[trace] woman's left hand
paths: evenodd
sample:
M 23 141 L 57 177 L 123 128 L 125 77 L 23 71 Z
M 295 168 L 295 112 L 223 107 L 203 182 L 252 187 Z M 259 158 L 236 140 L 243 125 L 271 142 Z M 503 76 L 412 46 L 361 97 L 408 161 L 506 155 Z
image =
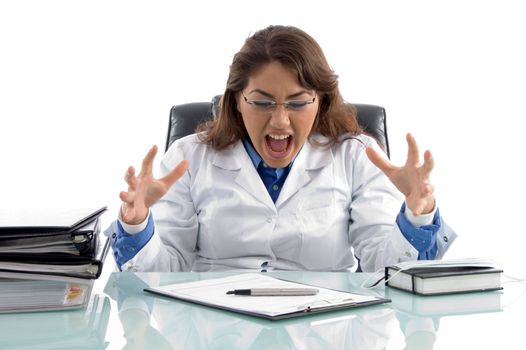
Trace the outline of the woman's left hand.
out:
M 424 154 L 424 163 L 421 165 L 418 147 L 416 141 L 409 132 L 406 137 L 408 145 L 408 153 L 407 160 L 404 166 L 400 167 L 396 166 L 376 152 L 373 148 L 369 147 L 366 150 L 367 155 L 373 164 L 374 164 L 387 175 L 391 182 L 405 195 L 407 207 L 416 215 L 426 214 L 432 212 L 435 206 L 435 199 L 433 193 L 434 189 L 430 182 L 429 177 L 434 165 L 434 161 L 430 151 L 428 149 Z

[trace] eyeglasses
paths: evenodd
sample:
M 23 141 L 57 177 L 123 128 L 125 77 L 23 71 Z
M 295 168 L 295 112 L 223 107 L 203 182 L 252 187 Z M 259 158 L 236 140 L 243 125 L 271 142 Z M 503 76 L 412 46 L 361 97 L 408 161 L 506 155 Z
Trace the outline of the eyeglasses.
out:
M 278 105 L 283 105 L 287 110 L 294 111 L 300 111 L 305 110 L 307 106 L 315 102 L 316 96 L 313 97 L 312 100 L 294 100 L 286 101 L 279 103 L 273 100 L 250 100 L 242 93 L 242 95 L 246 103 L 252 106 L 256 111 L 263 112 L 271 112 L 275 110 Z

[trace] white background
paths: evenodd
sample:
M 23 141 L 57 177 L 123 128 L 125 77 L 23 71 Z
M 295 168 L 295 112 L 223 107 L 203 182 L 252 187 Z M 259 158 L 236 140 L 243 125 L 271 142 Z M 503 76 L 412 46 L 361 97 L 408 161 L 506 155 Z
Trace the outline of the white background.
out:
M 524 138 L 526 63 L 525 39 L 526 17 L 520 1 L 299 1 L 141 1 L 5 0 L 0 3 L 0 205 L 2 211 L 15 207 L 107 205 L 110 210 L 104 217 L 107 225 L 115 216 L 119 205 L 118 192 L 126 188 L 122 177 L 128 165 L 139 165 L 148 148 L 156 143 L 163 151 L 170 107 L 175 104 L 208 100 L 223 91 L 232 57 L 251 33 L 270 24 L 296 25 L 311 34 L 322 46 L 332 67 L 339 76 L 342 95 L 350 102 L 379 104 L 386 107 L 393 162 L 402 163 L 406 155 L 405 132 L 413 132 L 422 150 L 430 148 L 435 156 L 436 166 L 432 179 L 443 216 L 460 235 L 447 257 L 487 256 L 499 261 L 509 274 L 524 276 L 525 229 Z
M 110 210 L 104 217 L 108 224 L 119 207 L 118 192 L 126 188 L 122 177 L 128 165 L 138 166 L 148 148 L 154 143 L 164 150 L 169 110 L 173 104 L 208 100 L 223 91 L 232 57 L 251 33 L 270 24 L 291 24 L 304 29 L 320 43 L 332 67 L 339 76 L 342 94 L 348 101 L 383 105 L 387 111 L 392 160 L 402 164 L 406 154 L 405 132 L 413 132 L 422 150 L 430 148 L 435 156 L 436 167 L 432 177 L 442 214 L 460 236 L 448 256 L 489 256 L 501 262 L 509 272 L 523 262 L 524 243 L 524 171 L 520 165 L 524 158 L 524 100 L 526 89 L 525 12 L 516 1 L 375 1 L 351 2 L 269 1 L 254 3 L 243 1 L 220 2 L 210 1 L 36 1 L 18 0 L 0 2 L 0 184 L 1 208 L 99 204 L 108 206 Z

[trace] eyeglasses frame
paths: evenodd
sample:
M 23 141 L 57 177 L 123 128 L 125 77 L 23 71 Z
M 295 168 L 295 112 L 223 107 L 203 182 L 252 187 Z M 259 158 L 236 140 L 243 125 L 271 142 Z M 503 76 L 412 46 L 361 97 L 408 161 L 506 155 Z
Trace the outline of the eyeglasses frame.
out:
M 263 109 L 260 111 L 265 111 L 270 112 L 275 110 L 279 105 L 283 105 L 285 109 L 289 110 L 290 111 L 298 111 L 298 110 L 291 107 L 290 107 L 289 103 L 292 102 L 305 102 L 305 107 L 309 105 L 314 103 L 316 100 L 316 95 L 314 95 L 311 101 L 301 101 L 297 100 L 291 101 L 278 102 L 271 100 L 258 100 L 261 101 L 272 102 L 273 104 L 269 106 L 269 110 L 263 110 Z M 257 108 L 257 106 L 253 102 L 257 100 L 250 100 L 244 95 L 243 91 L 241 91 L 241 95 L 242 95 L 246 103 Z

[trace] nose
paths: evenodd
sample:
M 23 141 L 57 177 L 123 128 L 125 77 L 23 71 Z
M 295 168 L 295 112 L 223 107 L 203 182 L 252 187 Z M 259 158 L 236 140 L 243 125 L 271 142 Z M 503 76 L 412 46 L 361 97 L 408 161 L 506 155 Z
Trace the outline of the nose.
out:
M 289 111 L 283 104 L 278 104 L 272 112 L 270 120 L 271 127 L 272 126 L 278 129 L 282 128 L 289 125 L 290 124 Z

